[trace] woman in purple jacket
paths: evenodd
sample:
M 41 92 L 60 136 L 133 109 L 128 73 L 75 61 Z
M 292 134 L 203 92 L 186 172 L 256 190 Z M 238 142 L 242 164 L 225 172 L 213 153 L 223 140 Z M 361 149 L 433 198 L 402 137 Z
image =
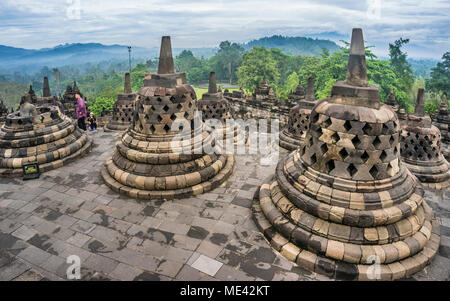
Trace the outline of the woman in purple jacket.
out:
M 76 110 L 78 126 L 79 128 L 84 130 L 85 132 L 86 130 L 86 124 L 85 119 L 87 116 L 86 105 L 84 101 L 79 94 L 76 94 L 75 97 L 77 100 Z

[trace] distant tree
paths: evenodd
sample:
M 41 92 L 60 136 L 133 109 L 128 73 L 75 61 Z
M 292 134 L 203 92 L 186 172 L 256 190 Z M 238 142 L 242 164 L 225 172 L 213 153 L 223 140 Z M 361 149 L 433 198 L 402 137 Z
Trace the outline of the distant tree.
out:
M 300 82 L 307 82 L 307 79 L 311 76 L 316 76 L 319 70 L 319 65 L 321 61 L 319 58 L 311 56 L 307 56 L 303 58 L 303 61 L 301 65 L 298 70 L 298 74 Z
M 216 72 L 217 78 L 223 80 L 227 79 L 231 85 L 233 80 L 236 76 L 237 69 L 241 65 L 242 61 L 242 56 L 244 52 L 244 48 L 237 44 L 228 41 L 224 41 L 219 44 L 219 49 L 215 55 L 210 59 L 212 69 Z
M 115 102 L 115 98 L 113 97 L 100 96 L 95 98 L 91 101 L 89 99 L 88 104 L 88 109 L 94 113 L 97 116 L 101 115 L 103 109 L 108 110 L 112 110 Z
M 175 67 L 177 71 L 181 72 L 185 72 L 188 82 L 197 84 L 203 81 L 207 81 L 209 76 L 210 68 L 207 60 L 200 58 L 201 59 L 196 58 L 190 50 L 183 50 L 175 59 Z
M 409 97 L 405 98 L 400 95 L 396 100 L 402 103 L 409 101 L 410 103 L 414 101 L 414 95 L 411 94 L 411 89 L 414 83 L 414 77 L 412 69 L 410 65 L 407 60 L 407 54 L 401 50 L 402 47 L 408 43 L 409 43 L 409 39 L 399 38 L 401 39 L 396 40 L 393 44 L 389 43 L 389 48 L 390 64 L 395 74 L 398 79 L 398 85 L 399 89 L 407 93 L 409 93 Z
M 253 92 L 265 77 L 269 84 L 272 85 L 278 82 L 279 78 L 279 73 L 276 60 L 272 57 L 271 52 L 264 47 L 255 47 L 248 52 L 244 54 L 242 64 L 239 68 L 237 73 L 239 85 Z
M 156 72 L 158 67 L 158 61 L 157 59 L 153 60 L 150 59 L 146 61 L 146 64 L 150 72 Z
M 296 89 L 299 84 L 299 77 L 296 72 L 292 72 L 288 77 L 284 86 L 284 89 L 288 92 L 286 93 L 290 93 L 296 90 Z
M 445 52 L 442 57 L 442 61 L 440 62 L 431 70 L 430 79 L 426 81 L 426 86 L 427 90 L 437 93 L 446 93 L 449 98 L 450 96 L 450 52 Z

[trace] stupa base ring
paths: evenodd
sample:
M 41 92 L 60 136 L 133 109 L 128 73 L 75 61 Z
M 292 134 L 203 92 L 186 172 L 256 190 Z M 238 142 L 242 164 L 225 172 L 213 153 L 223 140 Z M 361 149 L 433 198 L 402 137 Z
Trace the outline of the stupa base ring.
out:
M 92 138 L 88 136 L 87 141 L 82 147 L 75 152 L 61 159 L 56 160 L 51 162 L 47 162 L 39 165 L 39 169 L 41 173 L 46 172 L 59 168 L 72 162 L 84 156 L 90 152 L 93 146 Z M 11 178 L 14 177 L 19 177 L 23 176 L 23 170 L 20 168 L 2 168 L 0 171 L 0 178 L 3 177 Z
M 280 132 L 279 137 L 279 143 L 281 147 L 289 151 L 293 151 L 299 148 L 300 148 L 301 143 L 303 143 L 303 139 L 299 137 L 297 137 L 283 130 L 283 131 Z
M 432 227 L 429 239 L 422 250 L 412 256 L 393 262 L 385 264 L 382 263 L 377 266 L 344 262 L 320 255 L 299 247 L 287 239 L 271 224 L 261 208 L 260 201 L 263 196 L 259 193 L 271 193 L 263 189 L 257 190 L 254 197 L 252 208 L 253 218 L 258 228 L 264 235 L 270 246 L 278 252 L 284 257 L 294 263 L 310 271 L 327 276 L 334 279 L 349 280 L 394 280 L 408 277 L 420 271 L 432 261 L 438 250 L 440 241 L 439 232 L 439 225 L 433 216 L 431 223 Z M 262 187 L 270 185 L 273 181 L 273 175 L 263 183 Z M 428 207 L 424 201 L 424 206 Z
M 446 189 L 450 187 L 450 169 L 448 168 L 448 164 L 445 160 L 441 165 L 428 167 L 424 166 L 413 165 L 406 162 L 402 162 L 419 180 L 426 187 L 438 190 Z
M 101 174 L 105 184 L 113 190 L 121 194 L 131 197 L 144 200 L 159 199 L 170 200 L 182 198 L 186 198 L 201 194 L 212 190 L 223 184 L 232 174 L 235 168 L 234 156 L 228 156 L 224 167 L 212 178 L 206 181 L 193 186 L 179 189 L 167 190 L 145 190 L 127 186 L 119 182 L 111 176 L 105 165 L 101 169 Z
M 122 132 L 128 129 L 130 125 L 128 124 L 114 124 L 108 123 L 103 127 L 105 133 L 106 132 Z

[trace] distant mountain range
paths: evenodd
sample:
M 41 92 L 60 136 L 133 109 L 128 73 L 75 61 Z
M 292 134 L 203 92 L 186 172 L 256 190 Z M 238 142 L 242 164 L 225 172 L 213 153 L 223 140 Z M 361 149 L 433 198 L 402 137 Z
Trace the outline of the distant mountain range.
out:
M 128 51 L 127 46 L 121 45 L 106 45 L 98 43 L 73 43 L 71 44 L 59 45 L 52 48 L 45 48 L 37 50 L 18 48 L 0 45 L 0 74 L 11 74 L 16 71 L 30 73 L 39 71 L 42 67 L 46 66 L 50 68 L 65 66 L 79 66 L 88 63 L 96 64 L 102 62 L 113 60 L 128 61 Z M 277 35 L 270 37 L 265 37 L 240 44 L 244 49 L 248 50 L 255 46 L 263 46 L 267 48 L 279 48 L 284 52 L 291 55 L 308 55 L 317 56 L 326 48 L 331 53 L 340 49 L 338 45 L 329 39 L 337 40 L 338 36 L 334 33 L 330 33 L 321 37 L 322 39 L 307 37 L 288 37 Z M 159 47 L 148 48 L 138 47 L 132 47 L 132 58 L 134 62 L 157 58 L 159 55 Z M 433 60 L 411 60 L 414 68 L 418 75 L 425 76 L 429 74 L 429 69 L 435 65 L 437 61 Z M 213 56 L 219 48 L 192 48 L 186 50 L 191 50 L 196 57 L 203 57 L 207 58 Z M 173 48 L 175 56 L 185 49 L 179 48 Z
M 96 63 L 113 59 L 128 60 L 128 51 L 127 46 L 119 45 L 105 45 L 98 43 L 75 43 L 71 44 L 59 45 L 52 48 L 45 48 L 37 50 L 18 48 L 0 45 L 0 70 L 9 73 L 15 71 L 35 72 L 44 66 L 51 68 L 67 65 L 78 65 L 88 63 Z M 318 55 L 322 50 L 322 48 L 327 48 L 332 52 L 340 48 L 333 41 L 299 37 L 293 37 L 273 36 L 251 41 L 241 45 L 247 50 L 255 46 L 264 46 L 267 48 L 279 48 L 286 53 L 293 55 Z M 159 56 L 159 47 L 148 48 L 132 47 L 132 58 L 145 60 Z M 214 55 L 218 49 L 216 48 L 190 48 L 195 56 L 208 58 Z M 183 49 L 174 48 L 174 55 L 180 53 Z
M 16 71 L 29 72 L 36 72 L 44 66 L 51 68 L 72 65 L 79 65 L 87 63 L 97 63 L 112 60 L 119 60 L 128 61 L 128 50 L 127 46 L 119 45 L 105 45 L 98 43 L 74 43 L 72 44 L 59 45 L 52 48 L 45 48 L 37 50 L 18 48 L 0 45 L 0 73 L 4 72 L 9 73 Z M 159 47 L 152 48 L 132 47 L 132 59 L 143 61 L 159 56 Z M 218 49 L 210 48 L 194 48 L 190 50 L 198 57 L 203 56 L 208 57 L 213 55 Z M 184 49 L 178 49 L 174 48 L 174 55 L 179 53 Z

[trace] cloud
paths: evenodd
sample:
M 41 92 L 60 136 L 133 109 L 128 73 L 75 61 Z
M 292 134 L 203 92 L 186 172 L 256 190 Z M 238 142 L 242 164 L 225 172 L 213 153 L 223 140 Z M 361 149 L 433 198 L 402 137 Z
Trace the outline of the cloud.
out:
M 130 0 L 126 1 L 114 0 L 48 0 L 37 5 L 35 1 L 25 0 L 3 0 L 0 4 L 0 44 L 29 48 L 48 47 L 63 43 L 84 42 L 99 42 L 107 44 L 122 44 L 146 47 L 158 46 L 161 35 L 172 35 L 174 47 L 206 47 L 217 46 L 220 41 L 229 40 L 241 42 L 268 35 L 279 34 L 292 36 L 297 35 L 320 36 L 332 32 L 339 38 L 343 36 L 348 40 L 352 27 L 362 27 L 368 44 L 376 46 L 375 53 L 386 56 L 389 43 L 400 37 L 410 38 L 411 49 L 423 49 L 413 55 L 439 57 L 450 48 L 450 40 L 447 32 L 450 27 L 450 2 L 446 0 L 427 1 L 421 0 L 395 1 L 381 0 L 353 1 L 333 0 L 318 1 L 308 0 L 248 0 L 244 1 L 230 0 L 170 0 Z M 78 11 L 80 18 L 75 19 Z

